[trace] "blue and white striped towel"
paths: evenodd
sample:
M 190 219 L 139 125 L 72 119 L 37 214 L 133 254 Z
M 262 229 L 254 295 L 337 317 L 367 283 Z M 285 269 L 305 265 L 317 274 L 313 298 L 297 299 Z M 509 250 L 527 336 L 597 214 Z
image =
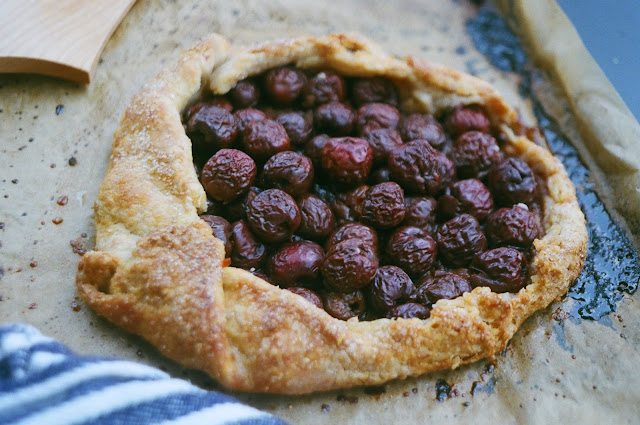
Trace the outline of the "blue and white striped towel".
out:
M 152 424 L 173 425 L 201 424 L 248 425 L 287 425 L 283 421 L 274 416 L 245 405 L 228 396 L 200 389 L 183 380 L 173 379 L 164 372 L 151 367 L 123 360 L 79 356 L 55 340 L 45 337 L 33 327 L 22 324 L 0 326 L 0 424 L 41 425 L 69 424 L 132 425 Z

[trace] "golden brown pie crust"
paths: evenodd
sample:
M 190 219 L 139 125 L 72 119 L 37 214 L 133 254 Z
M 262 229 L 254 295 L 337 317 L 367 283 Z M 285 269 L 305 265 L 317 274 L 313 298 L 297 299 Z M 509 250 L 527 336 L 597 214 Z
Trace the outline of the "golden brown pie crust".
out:
M 371 385 L 446 368 L 453 368 L 500 352 L 526 318 L 564 294 L 582 269 L 587 243 L 585 220 L 576 200 L 575 189 L 561 163 L 545 149 L 514 133 L 518 115 L 490 85 L 472 76 L 413 57 L 402 60 L 385 54 L 379 47 L 360 36 L 337 34 L 316 38 L 310 37 L 232 48 L 224 38 L 214 34 L 183 54 L 174 66 L 163 71 L 134 97 L 115 134 L 111 162 L 95 203 L 96 247 L 82 258 L 77 275 L 77 287 L 85 302 L 101 315 L 130 332 L 143 336 L 167 356 L 189 367 L 204 370 L 228 389 L 247 391 L 296 394 L 362 385 Z M 442 300 L 434 305 L 429 319 L 381 319 L 365 322 L 336 320 L 297 295 L 274 286 L 241 269 L 223 266 L 223 246 L 197 214 L 206 209 L 206 195 L 194 171 L 190 141 L 184 130 L 179 113 L 206 86 L 219 95 L 225 93 L 240 80 L 273 67 L 292 63 L 303 68 L 329 67 L 347 76 L 385 75 L 398 85 L 404 110 L 435 113 L 462 103 L 484 105 L 492 121 L 508 139 L 506 151 L 526 161 L 546 184 L 543 206 L 545 237 L 534 242 L 537 253 L 531 264 L 531 283 L 516 294 L 496 294 L 483 286 L 452 300 Z

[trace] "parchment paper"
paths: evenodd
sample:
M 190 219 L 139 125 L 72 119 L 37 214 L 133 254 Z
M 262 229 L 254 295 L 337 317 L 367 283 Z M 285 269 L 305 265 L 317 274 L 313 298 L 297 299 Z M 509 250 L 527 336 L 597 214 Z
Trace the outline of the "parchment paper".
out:
M 494 84 L 512 104 L 519 108 L 525 122 L 534 123 L 531 101 L 518 94 L 519 75 L 495 69 L 473 46 L 464 24 L 478 13 L 477 2 L 400 0 L 392 2 L 349 1 L 324 3 L 311 0 L 245 1 L 226 2 L 139 0 L 106 46 L 92 85 L 85 86 L 40 76 L 0 75 L 0 263 L 0 323 L 27 322 L 81 353 L 124 357 L 164 368 L 176 377 L 185 377 L 210 388 L 216 387 L 200 373 L 184 369 L 162 357 L 143 340 L 120 331 L 88 310 L 77 297 L 74 280 L 79 257 L 69 244 L 73 240 L 77 250 L 93 247 L 92 205 L 107 166 L 112 135 L 130 98 L 166 63 L 207 33 L 220 32 L 236 43 L 297 35 L 356 30 L 381 44 L 387 51 L 401 56 L 412 54 L 474 73 Z M 505 352 L 493 359 L 453 370 L 390 383 L 383 388 L 346 390 L 297 397 L 233 394 L 253 405 L 271 411 L 296 424 L 371 423 L 525 423 L 638 423 L 640 416 L 640 311 L 636 296 L 625 296 L 618 303 L 617 312 L 594 322 L 571 317 L 571 299 L 567 298 L 532 316 L 520 329 Z M 638 126 L 580 43 L 573 30 L 553 2 L 536 2 L 534 14 L 524 1 L 503 2 L 509 20 L 524 31 L 531 52 L 536 52 L 550 79 L 544 84 L 544 103 L 586 158 L 595 158 L 604 172 L 599 171 L 594 160 L 592 172 L 598 178 L 601 194 L 611 197 L 631 227 L 637 229 L 638 188 Z M 563 43 L 555 43 L 555 31 L 562 31 Z M 570 55 L 557 49 L 571 43 Z
M 613 200 L 617 209 L 625 217 L 635 236 L 640 235 L 640 126 L 597 64 L 589 54 L 576 31 L 555 1 L 549 0 L 539 1 L 534 8 L 527 1 L 501 0 L 501 4 L 506 16 L 531 49 L 532 57 L 542 68 L 552 73 L 554 81 L 564 93 L 571 108 L 573 120 L 587 151 L 582 154 L 593 158 L 606 176 L 607 182 L 615 194 Z

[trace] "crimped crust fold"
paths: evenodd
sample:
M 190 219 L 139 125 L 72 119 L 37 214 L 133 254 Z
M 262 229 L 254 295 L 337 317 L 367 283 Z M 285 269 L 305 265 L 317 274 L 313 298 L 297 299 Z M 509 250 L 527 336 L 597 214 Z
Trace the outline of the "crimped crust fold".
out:
M 525 319 L 565 293 L 582 268 L 588 240 L 583 215 L 578 206 L 574 188 L 560 162 L 545 149 L 514 133 L 518 115 L 490 85 L 474 77 L 413 57 L 401 60 L 385 54 L 379 47 L 360 36 L 341 34 L 268 42 L 255 46 L 233 48 L 221 37 L 214 34 L 183 54 L 175 66 L 161 73 L 132 100 L 115 135 L 110 166 L 95 203 L 96 248 L 82 257 L 76 283 L 83 298 L 96 312 L 130 332 L 141 335 L 169 357 L 185 365 L 204 370 L 223 385 L 234 390 L 295 394 L 361 385 L 375 385 L 390 380 L 457 366 L 499 353 Z M 190 99 L 207 85 L 214 93 L 225 93 L 243 78 L 289 62 L 302 67 L 327 67 L 349 76 L 385 75 L 397 84 L 405 110 L 437 113 L 460 103 L 484 105 L 492 122 L 505 134 L 507 152 L 526 161 L 547 184 L 543 201 L 545 237 L 534 242 L 537 253 L 531 265 L 531 283 L 517 294 L 497 294 L 480 287 L 453 300 L 440 300 L 432 310 L 430 319 L 379 319 L 371 322 L 339 321 L 296 295 L 265 282 L 248 272 L 224 265 L 223 245 L 197 215 L 206 208 L 206 196 L 193 168 L 191 148 L 179 115 Z

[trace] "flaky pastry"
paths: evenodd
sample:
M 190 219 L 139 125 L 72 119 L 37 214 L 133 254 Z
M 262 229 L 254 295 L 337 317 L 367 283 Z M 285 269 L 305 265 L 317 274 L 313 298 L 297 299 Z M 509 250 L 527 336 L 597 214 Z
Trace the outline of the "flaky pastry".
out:
M 127 109 L 114 138 L 111 162 L 95 203 L 96 247 L 82 258 L 77 275 L 77 287 L 85 302 L 101 316 L 151 342 L 165 355 L 186 366 L 204 370 L 224 386 L 233 390 L 295 394 L 380 383 L 447 368 L 454 368 L 500 352 L 525 319 L 564 294 L 582 269 L 587 243 L 585 221 L 576 199 L 575 189 L 561 163 L 548 150 L 517 134 L 518 115 L 486 81 L 415 57 L 399 59 L 384 53 L 378 46 L 357 35 L 336 34 L 233 47 L 220 35 L 211 36 L 186 52 L 138 93 Z M 544 237 L 533 242 L 537 252 L 530 265 L 530 283 L 518 292 L 498 294 L 483 286 L 452 300 L 440 300 L 435 304 L 428 319 L 337 320 L 295 294 L 272 285 L 246 271 L 225 265 L 223 244 L 212 235 L 211 228 L 197 216 L 206 209 L 206 195 L 194 170 L 191 143 L 181 123 L 181 110 L 206 87 L 215 94 L 225 94 L 242 79 L 288 63 L 303 68 L 331 68 L 346 76 L 386 76 L 398 86 L 403 111 L 437 113 L 460 104 L 481 104 L 506 140 L 505 152 L 524 160 L 546 184 L 542 200 Z

